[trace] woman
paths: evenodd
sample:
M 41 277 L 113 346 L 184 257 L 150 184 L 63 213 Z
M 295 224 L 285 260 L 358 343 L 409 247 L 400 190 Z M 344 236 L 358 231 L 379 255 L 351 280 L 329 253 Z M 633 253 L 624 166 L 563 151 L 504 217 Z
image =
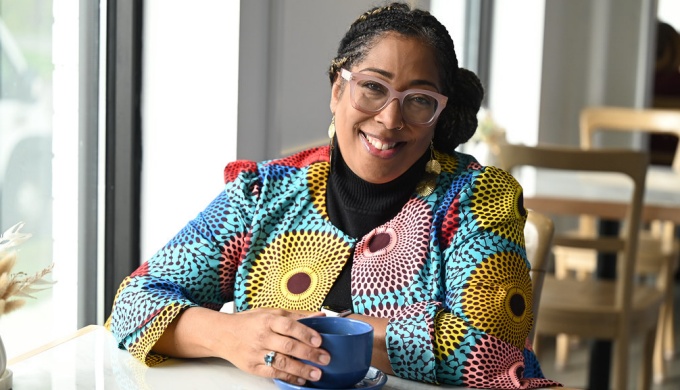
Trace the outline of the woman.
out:
M 453 151 L 474 133 L 483 90 L 475 75 L 459 67 L 448 31 L 428 13 L 397 3 L 365 12 L 350 26 L 330 67 L 332 124 L 329 129 L 330 146 L 313 149 L 282 159 L 259 163 L 244 161 L 230 163 L 225 170 L 225 191 L 161 250 L 122 283 L 109 322 L 122 347 L 151 366 L 166 356 L 187 357 L 218 356 L 248 372 L 299 384 L 318 379 L 321 371 L 295 358 L 326 364 L 330 358 L 320 347 L 320 335 L 295 321 L 307 315 L 324 315 L 318 311 L 324 304 L 352 310 L 349 316 L 369 323 L 376 329 L 372 365 L 389 374 L 420 381 L 497 388 L 537 387 L 556 384 L 543 378 L 532 352 L 524 346 L 532 322 L 531 287 L 522 234 L 525 217 L 519 184 L 503 170 L 481 167 L 472 157 Z M 218 313 L 220 306 L 233 299 L 237 314 Z

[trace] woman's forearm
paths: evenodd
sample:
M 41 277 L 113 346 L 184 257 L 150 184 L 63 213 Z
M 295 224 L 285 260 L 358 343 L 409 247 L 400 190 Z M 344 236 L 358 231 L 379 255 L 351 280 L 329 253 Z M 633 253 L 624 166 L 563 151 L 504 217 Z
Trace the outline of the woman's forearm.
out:
M 305 360 L 323 365 L 330 361 L 328 353 L 320 348 L 321 335 L 297 321 L 311 314 L 303 312 L 293 312 L 280 309 L 263 308 L 250 310 L 233 314 L 228 314 L 199 307 L 188 308 L 171 323 L 153 347 L 154 352 L 169 356 L 186 358 L 209 357 L 217 357 L 227 360 L 244 371 L 261 376 L 277 378 L 290 383 L 304 384 L 306 380 L 316 381 L 320 378 L 321 372 L 318 368 L 301 362 Z M 264 358 L 272 353 L 270 362 Z
M 174 357 L 187 358 L 212 357 L 217 356 L 229 360 L 225 353 L 229 351 L 229 343 L 223 343 L 222 337 L 227 336 L 215 330 L 220 329 L 223 333 L 229 329 L 229 315 L 201 307 L 192 307 L 185 310 L 171 322 L 154 346 L 153 351 L 160 354 Z M 216 348 L 216 344 L 222 344 L 220 348 Z

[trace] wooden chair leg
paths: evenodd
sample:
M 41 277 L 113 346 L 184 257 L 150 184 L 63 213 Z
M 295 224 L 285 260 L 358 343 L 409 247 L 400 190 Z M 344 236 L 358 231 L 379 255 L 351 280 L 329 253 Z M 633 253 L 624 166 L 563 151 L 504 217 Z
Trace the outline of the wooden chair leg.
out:
M 638 380 L 638 389 L 645 390 L 650 390 L 652 382 L 652 360 L 656 363 L 656 357 L 658 349 L 656 347 L 660 345 L 659 339 L 656 335 L 656 327 L 653 327 L 644 335 L 642 357 L 643 355 L 643 360 Z
M 666 368 L 666 360 L 669 354 L 672 356 L 674 349 L 674 330 L 672 327 L 674 324 L 673 318 L 674 314 L 674 295 L 673 282 L 675 266 L 674 265 L 675 259 L 671 258 L 666 258 L 667 263 L 665 268 L 661 271 L 657 280 L 657 287 L 664 292 L 664 298 L 659 313 L 659 318 L 656 330 L 656 337 L 653 357 L 654 382 L 658 384 L 664 381 L 667 375 Z
M 541 360 L 540 358 L 541 350 L 540 352 L 541 343 L 540 339 L 541 339 L 540 335 L 536 334 L 535 335 L 532 344 L 532 346 L 534 353 L 539 359 L 539 361 Z
M 675 283 L 674 278 L 679 266 L 680 258 L 680 248 L 677 247 L 676 233 L 676 226 L 670 222 L 666 222 L 659 227 L 662 239 L 664 251 L 671 253 L 671 257 L 667 259 L 668 263 L 668 270 L 664 280 L 666 284 L 666 294 L 663 305 L 668 308 L 664 316 L 663 323 L 663 354 L 665 359 L 669 360 L 673 359 L 675 352 L 674 310 L 675 305 L 674 298 L 674 289 Z
M 555 363 L 555 369 L 561 371 L 565 369 L 567 365 L 569 352 L 570 342 L 570 336 L 566 334 L 559 334 L 556 336 Z
M 676 347 L 675 340 L 675 311 L 674 280 L 674 276 L 677 269 L 677 263 L 678 259 L 677 258 L 673 260 L 672 272 L 668 275 L 667 282 L 671 287 L 667 289 L 667 293 L 665 298 L 664 305 L 667 309 L 663 321 L 663 327 L 664 331 L 663 336 L 663 346 L 664 356 L 666 360 L 672 360 L 675 356 L 676 352 L 675 347 Z
M 664 358 L 667 360 L 672 360 L 675 356 L 676 353 L 675 348 L 675 340 L 674 311 L 671 311 L 665 315 L 664 322 L 664 329 L 663 344 Z
M 612 388 L 617 389 L 628 389 L 628 372 L 629 346 L 630 338 L 622 338 L 617 340 L 613 357 L 612 374 Z
M 664 341 L 665 327 L 664 320 L 666 308 L 662 306 L 660 309 L 659 317 L 659 321 L 657 325 L 655 339 L 653 343 L 654 347 L 652 352 L 653 358 L 653 379 L 654 383 L 659 384 L 663 382 L 666 376 L 666 363 L 664 355 Z M 647 346 L 647 340 L 645 340 L 645 349 Z M 646 365 L 646 361 L 642 363 Z M 646 350 L 644 352 L 646 355 Z

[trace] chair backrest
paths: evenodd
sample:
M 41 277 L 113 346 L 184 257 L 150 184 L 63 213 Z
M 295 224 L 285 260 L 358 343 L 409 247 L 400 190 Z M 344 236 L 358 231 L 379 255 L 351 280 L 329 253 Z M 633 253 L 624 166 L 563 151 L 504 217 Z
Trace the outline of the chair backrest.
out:
M 532 308 L 534 315 L 534 324 L 529 335 L 529 340 L 534 341 L 536 325 L 544 279 L 550 265 L 549 263 L 551 247 L 554 231 L 554 225 L 552 219 L 543 214 L 533 210 L 528 210 L 527 221 L 524 228 L 525 245 L 528 259 L 531 266 L 531 272 L 533 300 Z
M 619 253 L 617 267 L 616 306 L 628 312 L 631 304 L 631 294 L 640 225 L 642 205 L 648 161 L 648 154 L 639 151 L 606 149 L 602 150 L 585 150 L 580 148 L 502 144 L 500 148 L 499 161 L 502 168 L 509 171 L 522 166 L 559 170 L 589 172 L 603 172 L 623 174 L 632 180 L 632 187 L 626 216 L 622 222 L 622 233 L 617 237 L 574 237 L 555 233 L 553 241 L 554 245 L 591 249 L 606 253 Z M 578 207 L 570 211 L 566 205 L 560 211 L 566 215 L 582 216 L 584 210 Z
M 581 147 L 585 149 L 592 149 L 594 136 L 597 132 L 609 131 L 650 133 L 671 134 L 680 138 L 680 109 L 641 109 L 618 107 L 589 107 L 582 110 L 580 116 L 580 137 Z M 680 172 L 680 147 L 677 147 L 673 159 L 672 166 L 675 171 Z

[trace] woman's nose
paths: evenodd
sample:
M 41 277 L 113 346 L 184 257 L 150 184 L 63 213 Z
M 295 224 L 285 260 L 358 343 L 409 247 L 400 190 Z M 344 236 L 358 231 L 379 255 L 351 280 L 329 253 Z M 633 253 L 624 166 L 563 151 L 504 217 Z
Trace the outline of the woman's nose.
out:
M 383 110 L 376 114 L 375 119 L 389 129 L 395 129 L 403 127 L 403 123 L 404 124 L 399 100 L 394 98 Z

